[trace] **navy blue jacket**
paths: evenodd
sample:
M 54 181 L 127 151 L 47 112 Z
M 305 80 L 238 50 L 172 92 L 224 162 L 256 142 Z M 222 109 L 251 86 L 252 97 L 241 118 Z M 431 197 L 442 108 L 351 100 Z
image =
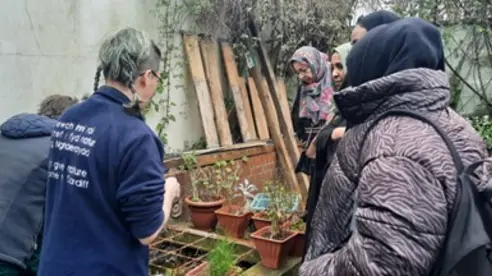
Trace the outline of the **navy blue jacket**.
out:
M 164 218 L 162 208 L 164 192 L 164 183 L 163 148 L 158 138 L 142 119 L 124 111 L 123 103 L 128 102 L 128 98 L 114 88 L 103 86 L 87 100 L 69 109 L 63 114 L 53 132 L 52 139 L 46 200 L 46 219 L 39 271 L 38 276 L 69 275 L 75 276 L 100 275 L 126 275 L 131 276 L 148 275 L 148 247 L 141 244 L 138 239 L 148 237 L 160 227 Z
M 49 149 L 50 135 L 57 121 L 46 117 L 32 114 L 19 114 L 9 119 L 1 125 L 0 146 L 0 261 L 15 265 L 25 269 L 27 261 L 39 245 L 39 237 L 42 229 L 47 175 L 47 160 Z

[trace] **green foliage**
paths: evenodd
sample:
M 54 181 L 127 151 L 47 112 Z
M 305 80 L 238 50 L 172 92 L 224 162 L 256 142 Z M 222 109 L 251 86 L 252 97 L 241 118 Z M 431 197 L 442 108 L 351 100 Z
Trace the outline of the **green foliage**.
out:
M 272 222 L 271 227 L 271 238 L 282 237 L 287 229 L 281 225 L 289 218 L 289 210 L 291 210 L 293 206 L 292 197 L 293 193 L 286 190 L 284 185 L 281 181 L 275 180 L 273 181 L 269 181 L 265 183 L 264 193 L 267 193 L 270 199 L 266 212 L 268 219 Z
M 462 5 L 452 0 L 384 0 L 384 4 L 404 16 L 416 16 L 427 20 L 441 26 L 443 42 L 446 46 L 447 70 L 450 74 L 451 92 L 451 106 L 459 112 L 467 114 L 474 113 L 482 104 L 492 108 L 491 89 L 492 78 L 488 72 L 492 66 L 492 26 L 489 21 L 492 10 L 490 3 L 479 0 L 471 0 Z M 372 0 L 376 2 L 382 2 L 382 0 Z M 467 91 L 462 94 L 464 87 Z M 469 93 L 474 94 L 471 98 Z
M 208 275 L 227 275 L 233 269 L 235 265 L 234 248 L 234 243 L 224 240 L 218 240 L 214 248 L 208 255 Z
M 241 167 L 240 163 L 233 160 L 222 160 L 214 163 L 213 166 L 213 173 L 212 178 L 215 184 L 219 189 L 218 193 L 223 194 L 227 200 L 231 201 L 234 196 L 234 192 L 233 188 L 239 184 L 240 180 L 240 171 Z
M 240 181 L 240 172 L 242 160 L 223 160 L 215 162 L 212 166 L 206 167 L 201 167 L 198 162 L 195 151 L 190 153 L 183 153 L 182 156 L 183 164 L 178 168 L 188 171 L 189 173 L 192 189 L 192 199 L 195 201 L 211 201 L 223 196 L 230 201 L 234 196 L 235 188 Z
M 156 13 L 159 20 L 159 39 L 163 54 L 161 77 L 164 83 L 158 90 L 158 95 L 147 112 L 158 112 L 162 115 L 157 126 L 156 131 L 163 142 L 167 143 L 166 127 L 176 119 L 172 112 L 175 103 L 171 101 L 170 94 L 176 87 L 172 87 L 172 82 L 183 77 L 184 66 L 181 41 L 178 37 L 182 31 L 200 33 L 216 38 L 225 38 L 232 42 L 233 48 L 238 58 L 238 64 L 243 64 L 247 49 L 246 45 L 250 43 L 248 31 L 249 13 L 253 14 L 260 31 L 260 37 L 266 47 L 274 69 L 278 75 L 282 75 L 288 71 L 287 61 L 296 49 L 305 45 L 311 45 L 323 51 L 330 52 L 333 47 L 349 40 L 349 23 L 355 6 L 355 1 L 334 0 L 328 6 L 324 1 L 294 0 L 273 1 L 269 0 L 157 0 Z M 196 148 L 204 145 L 198 144 Z
M 484 115 L 486 116 L 478 116 L 470 118 L 471 123 L 472 125 L 482 138 L 483 138 L 487 145 L 489 152 L 492 148 L 492 121 L 489 115 Z

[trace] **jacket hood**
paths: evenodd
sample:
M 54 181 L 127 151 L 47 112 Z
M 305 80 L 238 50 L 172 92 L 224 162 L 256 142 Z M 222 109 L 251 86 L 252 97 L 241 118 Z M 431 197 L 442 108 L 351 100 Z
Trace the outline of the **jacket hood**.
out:
M 352 47 L 346 61 L 348 72 L 348 80 L 350 86 L 358 86 L 366 82 L 409 69 L 425 68 L 429 69 L 445 71 L 445 66 L 444 49 L 440 31 L 437 27 L 419 18 L 405 18 L 397 21 L 393 23 L 380 26 L 370 31 Z
M 57 122 L 56 120 L 44 116 L 33 114 L 19 114 L 12 117 L 5 122 L 0 126 L 0 131 L 2 136 L 13 139 L 33 138 L 37 137 L 50 136 Z
M 365 83 L 357 87 L 350 87 L 334 94 L 334 99 L 341 114 L 351 126 L 358 124 L 375 117 L 390 109 L 395 108 L 425 111 L 435 111 L 443 109 L 449 105 L 450 97 L 449 83 L 447 74 L 442 71 L 421 68 L 406 70 Z

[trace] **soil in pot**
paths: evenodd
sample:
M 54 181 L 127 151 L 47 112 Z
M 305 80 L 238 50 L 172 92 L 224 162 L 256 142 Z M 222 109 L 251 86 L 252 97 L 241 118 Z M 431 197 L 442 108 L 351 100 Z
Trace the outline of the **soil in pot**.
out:
M 245 271 L 250 268 L 254 266 L 256 264 L 247 261 L 245 260 L 241 261 L 240 261 L 235 265 L 238 267 L 243 271 Z
M 156 267 L 161 268 L 175 269 L 189 261 L 188 259 L 183 257 L 172 254 L 166 254 L 160 256 L 150 264 Z
M 294 244 L 294 239 L 297 234 L 291 231 L 286 231 L 280 236 L 270 238 L 271 234 L 271 227 L 265 227 L 251 234 L 251 237 L 259 254 L 261 258 L 262 264 L 266 267 L 274 269 L 278 269 L 285 259 L 291 250 Z
M 187 204 L 191 214 L 191 220 L 194 228 L 205 231 L 210 231 L 216 226 L 217 222 L 217 217 L 214 212 L 221 207 L 225 201 L 224 197 L 215 201 L 207 202 L 199 202 L 193 201 L 190 196 L 185 198 L 185 203 Z
M 230 206 L 225 206 L 215 211 L 215 213 L 217 216 L 219 224 L 223 230 L 226 235 L 235 238 L 242 238 L 248 225 L 249 221 L 251 217 L 252 213 L 248 212 L 244 212 L 242 207 L 238 206 L 228 205 Z
M 271 220 L 267 218 L 265 213 L 259 212 L 261 213 L 256 213 L 252 218 L 253 221 L 255 226 L 256 230 L 259 230 L 263 228 L 263 227 L 270 226 L 271 224 Z

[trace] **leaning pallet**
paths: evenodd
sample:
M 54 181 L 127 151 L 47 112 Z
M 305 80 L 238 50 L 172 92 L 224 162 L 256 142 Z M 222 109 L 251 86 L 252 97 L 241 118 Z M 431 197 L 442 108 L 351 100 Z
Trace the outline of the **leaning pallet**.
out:
M 201 52 L 205 67 L 205 70 L 214 110 L 215 118 L 220 144 L 223 147 L 232 145 L 233 143 L 231 132 L 224 100 L 224 98 L 220 75 L 221 75 L 221 67 L 218 44 L 215 40 L 209 39 L 202 39 L 200 42 Z
M 188 65 L 197 97 L 199 111 L 206 140 L 207 148 L 219 148 L 219 141 L 214 116 L 214 111 L 204 70 L 204 67 L 200 51 L 199 43 L 199 39 L 197 36 L 189 35 L 183 35 L 183 39 L 186 57 L 187 57 Z
M 279 90 L 277 82 L 265 48 L 261 40 L 257 44 L 257 50 L 261 67 L 265 69 L 266 73 L 265 77 L 268 83 L 273 104 L 273 106 L 277 111 L 278 117 L 276 117 L 279 123 L 280 130 L 284 135 L 286 150 L 291 165 L 297 163 L 300 157 L 298 145 L 293 131 L 292 122 L 288 110 L 285 110 L 285 104 L 281 104 L 282 100 L 279 96 Z M 304 173 L 297 173 L 296 178 L 299 184 L 298 188 L 303 196 L 303 200 L 307 198 L 307 192 L 309 188 L 309 179 Z M 253 15 L 250 12 L 250 23 L 249 25 L 250 37 L 258 37 L 258 31 L 254 21 Z M 250 46 L 250 52 L 253 53 L 254 49 Z M 259 84 L 261 80 L 255 80 Z M 294 175 L 294 170 L 291 171 Z
M 233 97 L 235 105 L 237 116 L 238 121 L 243 142 L 246 142 L 254 139 L 254 137 L 250 130 L 251 130 L 246 114 L 245 110 L 245 106 L 248 102 L 244 102 L 243 92 L 240 86 L 239 81 L 239 76 L 238 71 L 236 66 L 235 57 L 231 46 L 227 43 L 221 43 L 221 47 L 226 71 L 229 84 Z
M 286 120 L 290 122 L 292 121 L 292 117 L 291 117 L 289 105 L 288 101 L 287 92 L 286 86 L 284 80 L 280 78 L 277 79 L 278 95 L 282 111 L 282 113 L 285 119 Z M 289 129 L 289 133 L 294 133 L 292 124 L 286 124 Z
M 291 187 L 294 191 L 303 193 L 299 187 L 294 171 L 294 167 L 289 155 L 284 139 L 281 132 L 278 120 L 277 112 L 270 93 L 263 84 L 263 77 L 260 69 L 252 55 L 248 55 L 247 60 L 249 75 L 254 79 L 255 85 L 258 91 L 259 97 L 264 108 L 265 113 L 270 132 L 271 137 L 276 148 L 281 168 L 282 168 L 287 185 Z M 251 54 L 253 48 L 250 41 L 248 47 Z
M 243 77 L 239 77 L 239 86 L 241 90 L 241 94 L 243 98 L 243 100 L 245 111 L 246 117 L 248 122 L 248 126 L 250 130 L 251 136 L 252 134 L 253 139 L 257 139 L 257 132 L 255 126 L 255 122 L 253 117 L 253 113 L 250 100 L 248 95 L 247 84 L 246 86 L 246 81 Z
M 270 139 L 269 131 L 267 122 L 265 116 L 265 112 L 259 96 L 257 88 L 253 78 L 249 77 L 248 80 L 248 85 L 251 99 L 252 107 L 254 111 L 254 117 L 257 130 L 259 139 L 262 140 L 266 140 Z

